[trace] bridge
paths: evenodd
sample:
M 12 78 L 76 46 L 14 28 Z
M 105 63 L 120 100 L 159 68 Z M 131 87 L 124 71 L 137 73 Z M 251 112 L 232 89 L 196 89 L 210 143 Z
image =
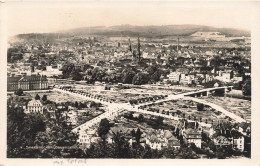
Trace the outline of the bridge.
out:
M 216 92 L 224 94 L 227 92 L 232 90 L 233 86 L 224 86 L 226 87 L 222 87 L 208 88 L 200 90 L 188 92 L 178 94 L 168 95 L 166 98 L 157 100 L 155 101 L 150 101 L 142 103 L 139 103 L 138 106 L 143 106 L 154 103 L 158 103 L 165 102 L 173 100 L 175 100 L 186 97 L 196 97 L 207 96 L 211 93 L 215 93 Z
M 204 89 L 190 92 L 184 93 L 184 96 L 201 97 L 199 96 L 208 96 L 209 93 L 215 93 L 217 92 L 221 94 L 224 94 L 229 91 L 232 91 L 233 86 L 224 86 L 222 87 L 217 87 Z
M 106 100 L 102 98 L 98 98 L 93 95 L 87 94 L 83 92 L 78 91 L 55 88 L 53 90 L 83 98 L 84 99 L 100 103 L 107 106 L 107 110 L 106 112 L 79 126 L 73 129 L 73 132 L 77 132 L 80 130 L 85 130 L 97 124 L 104 118 L 112 118 L 118 116 L 121 111 L 126 110 L 127 110 L 140 113 L 153 115 L 156 116 L 160 116 L 168 119 L 177 120 L 182 119 L 182 118 L 171 116 L 173 115 L 167 115 L 160 113 L 149 111 L 142 109 L 140 109 L 140 105 L 141 106 L 158 103 L 175 100 L 181 98 L 182 98 L 205 104 L 210 106 L 218 111 L 222 112 L 222 113 L 238 122 L 244 122 L 245 120 L 238 116 L 228 111 L 223 108 L 212 103 L 207 102 L 199 99 L 193 98 L 195 97 L 203 95 L 208 95 L 209 93 L 213 93 L 217 91 L 221 93 L 225 93 L 232 90 L 232 86 L 226 87 L 228 86 L 224 87 L 220 87 L 210 88 L 189 92 L 183 93 L 182 94 L 170 95 L 164 99 L 160 99 L 156 101 L 151 101 L 144 103 L 133 105 L 132 105 L 128 103 L 114 103 L 107 101 Z M 203 122 L 199 122 L 201 126 L 210 127 L 211 125 Z M 191 121 L 193 120 L 188 120 Z

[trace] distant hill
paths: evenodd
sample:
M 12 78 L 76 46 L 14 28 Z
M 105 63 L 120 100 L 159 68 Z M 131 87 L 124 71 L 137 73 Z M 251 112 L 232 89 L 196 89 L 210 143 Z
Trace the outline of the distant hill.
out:
M 61 31 L 58 33 L 64 33 L 72 35 L 86 35 L 90 34 L 94 35 L 115 36 L 125 36 L 134 37 L 139 35 L 141 37 L 155 37 L 176 36 L 178 35 L 183 36 L 188 36 L 194 33 L 199 31 L 204 32 L 209 32 L 213 31 L 215 32 L 219 32 L 227 36 L 236 37 L 241 36 L 245 36 L 249 37 L 250 35 L 250 31 L 243 30 L 231 28 L 217 28 L 208 26 L 196 25 L 175 25 L 153 26 L 140 26 L 124 25 L 120 25 L 118 26 L 111 26 L 107 27 L 105 26 L 89 27 L 85 27 L 67 30 Z
M 208 26 L 196 25 L 175 25 L 153 26 L 142 26 L 122 25 L 117 26 L 113 26 L 105 27 L 107 26 L 85 27 L 79 28 L 50 33 L 34 33 L 22 34 L 16 35 L 17 39 L 34 40 L 40 40 L 51 41 L 55 40 L 59 38 L 65 38 L 74 36 L 89 35 L 101 35 L 111 37 L 115 37 L 119 36 L 126 37 L 138 37 L 136 36 L 151 38 L 162 38 L 170 36 L 189 36 L 197 32 L 219 32 L 224 35 L 228 37 L 239 37 L 241 36 L 250 37 L 250 31 L 243 30 L 231 28 L 217 28 Z

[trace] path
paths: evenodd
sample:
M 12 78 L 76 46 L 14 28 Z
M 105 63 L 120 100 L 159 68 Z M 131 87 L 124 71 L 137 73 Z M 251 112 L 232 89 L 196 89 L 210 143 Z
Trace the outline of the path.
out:
M 176 120 L 183 119 L 178 117 L 174 117 L 171 115 L 167 115 L 155 112 L 143 110 L 138 108 L 141 106 L 158 103 L 174 100 L 181 98 L 192 100 L 196 102 L 202 103 L 211 107 L 223 113 L 238 122 L 244 122 L 245 120 L 219 106 L 200 99 L 185 96 L 209 91 L 226 88 L 228 87 L 218 87 L 216 88 L 210 88 L 197 91 L 182 93 L 183 94 L 170 95 L 163 99 L 162 99 L 155 101 L 150 101 L 145 103 L 137 104 L 133 106 L 128 103 L 113 103 L 92 97 L 90 97 L 83 93 L 77 92 L 71 92 L 69 91 L 56 88 L 52 89 L 54 90 L 73 95 L 88 100 L 100 103 L 107 106 L 107 110 L 106 112 L 79 126 L 73 129 L 74 132 L 76 132 L 80 129 L 81 130 L 85 130 L 100 122 L 102 118 L 112 118 L 118 116 L 121 111 L 126 110 L 157 116 L 163 117 L 169 119 Z M 203 122 L 199 122 L 201 126 L 210 127 L 211 125 Z M 191 121 L 193 120 L 188 120 Z

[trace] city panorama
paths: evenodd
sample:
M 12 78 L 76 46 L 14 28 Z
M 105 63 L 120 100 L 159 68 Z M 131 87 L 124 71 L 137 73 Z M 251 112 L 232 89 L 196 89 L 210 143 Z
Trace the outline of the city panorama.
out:
M 49 32 L 33 31 L 21 32 L 8 37 L 7 59 L 7 158 L 81 158 L 165 159 L 226 159 L 251 158 L 251 41 L 250 30 L 244 30 L 235 27 L 225 28 L 211 25 L 185 24 L 153 25 L 135 25 L 135 22 L 123 25 L 118 18 L 118 25 L 86 26 L 75 28 L 65 28 Z M 37 21 L 40 27 L 40 19 L 27 21 Z M 93 17 L 89 15 L 86 20 Z

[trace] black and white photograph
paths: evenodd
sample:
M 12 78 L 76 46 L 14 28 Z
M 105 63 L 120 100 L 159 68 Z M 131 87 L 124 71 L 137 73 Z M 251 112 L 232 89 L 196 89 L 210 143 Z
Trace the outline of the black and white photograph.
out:
M 135 2 L 111 2 L 105 1 L 73 2 L 8 2 L 2 6 L 1 29 L 6 48 L 6 54 L 1 54 L 1 70 L 1 80 L 4 77 L 5 88 L 1 93 L 5 96 L 1 114 L 5 129 L 1 131 L 1 135 L 6 135 L 4 153 L 6 159 L 200 159 L 223 159 L 227 160 L 252 158 L 253 123 L 259 123 L 259 113 L 254 117 L 252 112 L 259 112 L 259 107 L 253 110 L 254 96 L 252 86 L 254 80 L 253 75 L 252 45 L 254 37 L 252 30 L 254 19 L 253 13 L 259 9 L 259 2 L 185 2 L 171 1 L 159 2 L 153 1 Z M 255 127 L 255 132 L 259 133 L 259 128 Z

